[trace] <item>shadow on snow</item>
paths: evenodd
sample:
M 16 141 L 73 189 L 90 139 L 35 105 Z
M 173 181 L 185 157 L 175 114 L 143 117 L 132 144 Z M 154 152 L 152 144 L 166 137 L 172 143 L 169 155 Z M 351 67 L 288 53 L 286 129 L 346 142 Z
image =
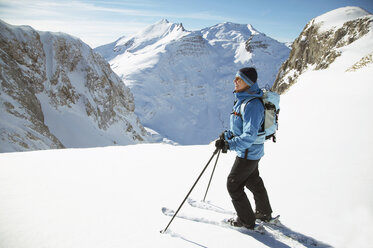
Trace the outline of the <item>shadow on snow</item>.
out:
M 287 238 L 291 243 L 296 242 L 306 247 L 312 248 L 314 247 L 328 248 L 333 247 L 322 242 L 318 241 L 313 238 L 300 233 L 294 231 L 282 224 L 278 225 L 274 225 L 263 223 L 267 231 L 263 234 L 241 227 L 240 228 L 231 226 L 225 223 L 200 217 L 193 217 L 183 213 L 179 213 L 176 217 L 184 219 L 201 223 L 209 224 L 237 231 L 243 234 L 248 235 L 260 242 L 269 247 L 283 248 L 287 248 L 292 247 L 279 240 L 280 239 L 286 240 Z M 199 246 L 202 247 L 208 247 L 197 243 L 187 239 L 181 235 L 168 230 L 166 233 L 170 234 L 172 237 L 176 237 Z M 172 210 L 164 207 L 162 210 L 163 213 L 168 216 L 173 216 L 175 212 Z

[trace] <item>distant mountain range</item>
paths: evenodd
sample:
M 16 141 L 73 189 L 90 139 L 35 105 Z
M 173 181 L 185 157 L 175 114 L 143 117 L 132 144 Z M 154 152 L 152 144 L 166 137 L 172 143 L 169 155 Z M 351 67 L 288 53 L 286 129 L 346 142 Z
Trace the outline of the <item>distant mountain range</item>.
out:
M 243 67 L 253 66 L 257 68 L 259 76 L 258 82 L 261 87 L 271 87 L 281 65 L 288 57 L 290 50 L 286 45 L 277 41 L 254 29 L 251 25 L 230 23 L 228 22 L 215 25 L 211 27 L 196 31 L 187 31 L 182 24 L 171 23 L 166 20 L 161 20 L 132 36 L 120 38 L 114 42 L 94 49 L 99 53 L 109 62 L 112 68 L 130 89 L 134 95 L 136 108 L 135 112 L 145 126 L 156 131 L 163 137 L 181 144 L 205 144 L 210 142 L 229 126 L 229 115 L 233 102 L 233 81 L 236 71 Z
M 12 26 L 0 20 L 0 152 L 5 152 L 74 147 L 89 147 L 115 145 L 124 145 L 155 141 L 174 142 L 185 145 L 210 143 L 229 125 L 229 116 L 233 102 L 233 78 L 239 68 L 251 66 L 256 67 L 259 74 L 258 82 L 260 87 L 268 87 L 282 94 L 287 92 L 299 79 L 309 83 L 314 75 L 324 75 L 330 80 L 334 76 L 340 80 L 345 77 L 362 81 L 371 74 L 373 63 L 373 15 L 359 7 L 346 7 L 331 11 L 313 19 L 307 24 L 301 34 L 291 45 L 278 42 L 246 24 L 222 23 L 197 31 L 188 31 L 181 25 L 162 20 L 129 37 L 122 37 L 114 42 L 97 48 L 93 50 L 79 39 L 66 34 L 37 31 L 27 26 Z M 303 76 L 310 71 L 319 73 Z

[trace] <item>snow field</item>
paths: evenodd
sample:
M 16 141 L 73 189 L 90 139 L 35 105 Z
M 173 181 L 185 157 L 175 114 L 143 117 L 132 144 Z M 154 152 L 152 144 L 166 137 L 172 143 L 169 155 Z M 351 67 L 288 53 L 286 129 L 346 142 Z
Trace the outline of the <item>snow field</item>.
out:
M 236 231 L 216 226 L 176 218 L 170 227 L 170 235 L 159 233 L 166 225 L 171 218 L 161 213 L 162 206 L 177 208 L 206 163 L 214 150 L 213 146 L 195 146 L 187 147 L 155 144 L 88 149 L 74 149 L 25 152 L 20 156 L 15 153 L 1 154 L 1 188 L 0 195 L 3 200 L 0 213 L 1 226 L 0 231 L 0 239 L 3 247 L 121 247 L 125 246 L 136 247 L 193 247 L 197 244 L 208 247 L 224 247 L 249 243 L 253 244 L 257 247 L 264 247 L 269 244 L 277 244 L 276 240 L 264 238 L 260 234 L 244 235 Z M 235 154 L 231 153 L 227 156 L 221 156 L 207 197 L 223 208 L 231 209 L 229 197 L 225 189 L 225 178 Z M 228 215 L 193 208 L 186 203 L 181 212 L 219 221 Z M 197 199 L 202 199 L 214 161 L 212 163 L 195 189 L 191 196 Z
M 273 181 L 269 180 L 268 187 L 273 188 L 281 187 L 282 191 L 288 193 L 281 195 L 281 201 L 292 201 L 294 205 L 290 208 L 283 208 L 286 204 L 280 204 L 278 211 L 286 216 L 289 226 L 295 229 L 301 228 L 312 236 L 317 235 L 322 240 L 337 247 L 372 247 L 372 242 L 369 233 L 373 233 L 369 223 L 373 220 L 373 201 L 371 195 L 373 176 L 372 161 L 373 133 L 371 129 L 373 122 L 370 109 L 373 89 L 370 80 L 373 74 L 372 66 L 360 70 L 359 73 L 344 73 L 345 67 L 335 67 L 331 70 L 325 71 L 309 71 L 301 76 L 298 83 L 293 86 L 289 92 L 282 97 L 282 109 L 280 115 L 280 130 L 278 134 L 278 144 L 267 150 L 267 155 L 262 160 L 276 161 L 278 166 L 263 167 L 263 171 L 268 170 L 281 176 L 290 172 L 293 176 L 281 182 L 281 186 L 273 185 Z M 275 192 L 271 197 L 280 197 Z M 346 57 L 340 58 L 348 61 Z
M 0 154 L 0 247 L 121 247 L 125 246 L 134 247 L 232 247 L 246 245 L 257 247 L 304 247 L 304 245 L 282 237 L 266 238 L 243 234 L 237 231 L 199 222 L 176 218 L 170 227 L 171 235 L 163 235 L 159 233 L 171 219 L 160 211 L 164 206 L 176 210 L 214 151 L 213 144 L 202 146 L 174 146 L 162 144 L 139 145 L 84 149 L 72 149 Z M 370 81 L 373 71 L 371 65 L 356 72 L 345 72 L 347 66 L 335 61 L 339 66 L 323 71 L 309 71 L 300 76 L 299 81 L 290 91 L 281 97 L 281 108 L 277 143 L 266 142 L 265 155 L 260 162 L 260 171 L 268 191 L 274 214 L 281 214 L 281 222 L 294 231 L 335 247 L 372 247 L 373 202 L 371 197 L 372 179 L 373 118 L 370 113 L 373 86 Z M 217 206 L 233 211 L 225 185 L 235 154 L 231 152 L 220 156 L 207 199 Z M 186 203 L 180 212 L 186 215 L 209 218 L 215 221 L 226 218 L 226 215 L 193 208 Z M 199 200 L 203 198 L 213 165 L 214 159 L 191 195 L 193 199 Z M 338 58 L 347 61 L 347 56 Z
M 214 151 L 214 145 L 194 146 L 174 146 L 163 144 L 143 144 L 137 145 L 83 149 L 72 149 L 0 154 L 0 247 L 12 248 L 35 247 L 241 247 L 312 247 L 278 235 L 273 237 L 254 235 L 246 235 L 238 231 L 200 222 L 176 218 L 170 227 L 170 234 L 159 234 L 171 219 L 160 211 L 164 207 L 176 210 L 179 205 Z M 300 76 L 297 83 L 281 99 L 281 109 L 277 144 L 266 143 L 265 154 L 260 163 L 260 171 L 269 194 L 274 214 L 281 214 L 281 222 L 294 231 L 320 241 L 321 246 L 346 247 L 372 247 L 373 200 L 371 191 L 373 182 L 373 140 L 371 106 L 373 69 L 371 63 L 355 72 L 345 72 L 363 56 L 371 52 L 368 36 L 341 49 L 343 53 L 327 70 L 306 72 Z M 231 152 L 220 156 L 207 199 L 217 206 L 233 211 L 225 186 L 226 178 L 236 155 Z M 227 215 L 194 208 L 185 203 L 181 214 L 217 221 Z M 199 200 L 203 198 L 214 161 L 214 159 L 191 195 L 193 199 Z M 156 111 L 165 111 L 168 106 L 165 102 Z M 357 45 L 361 50 L 351 49 Z M 158 89 L 159 84 L 149 88 Z
M 169 219 L 161 213 L 161 207 L 165 205 L 177 206 L 194 180 L 193 176 L 200 170 L 202 154 L 208 149 L 201 147 L 184 148 L 158 144 L 154 145 L 115 147 L 90 149 L 53 150 L 36 152 L 25 152 L 20 156 L 16 153 L 2 154 L 1 165 L 1 215 L 0 239 L 3 243 L 2 247 L 88 247 L 121 247 L 125 246 L 146 247 L 156 244 L 162 247 L 190 247 L 181 245 L 180 241 L 159 233 Z M 185 150 L 191 151 L 192 158 L 181 160 L 186 155 Z

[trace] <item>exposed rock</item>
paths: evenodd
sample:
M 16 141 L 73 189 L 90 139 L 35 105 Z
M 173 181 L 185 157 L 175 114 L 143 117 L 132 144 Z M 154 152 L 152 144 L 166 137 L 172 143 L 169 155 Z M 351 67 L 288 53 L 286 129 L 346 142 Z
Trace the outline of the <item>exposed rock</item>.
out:
M 306 26 L 298 38 L 293 43 L 291 52 L 288 58 L 281 67 L 278 73 L 272 89 L 281 94 L 287 91 L 297 80 L 298 76 L 308 69 L 321 70 L 328 68 L 342 53 L 340 48 L 347 46 L 364 36 L 370 31 L 370 27 L 373 21 L 372 15 L 368 15 L 344 22 L 341 26 L 335 26 L 325 30 L 325 21 L 316 21 L 316 18 L 310 21 Z M 346 8 L 345 14 L 348 15 L 348 8 Z
M 352 72 L 350 71 L 355 71 L 364 67 L 368 65 L 369 64 L 373 64 L 373 52 L 371 53 L 366 56 L 362 58 L 352 66 L 348 69 L 345 71 Z
M 134 99 L 130 91 L 110 68 L 109 64 L 89 47 L 78 39 L 60 33 L 38 32 L 29 27 L 24 26 L 16 27 L 0 21 L 0 106 L 1 110 L 0 131 L 0 152 L 58 148 L 71 147 L 89 147 L 113 144 L 130 144 L 147 140 L 147 133 L 138 120 L 134 113 Z M 109 131 L 114 126 L 122 126 L 121 131 Z M 61 123 L 67 115 L 66 123 Z M 87 125 L 87 133 L 84 127 L 79 125 Z
M 200 35 L 197 35 L 193 36 L 187 36 L 180 38 L 180 42 L 176 44 L 177 49 L 175 55 L 177 56 L 181 55 L 188 56 L 200 56 L 207 53 L 206 50 L 206 43 L 202 36 Z
M 256 37 L 252 35 L 245 43 L 245 48 L 248 52 L 252 53 L 256 48 L 260 48 L 267 49 L 269 45 L 263 42 L 265 41 L 261 40 L 253 40 L 254 37 Z

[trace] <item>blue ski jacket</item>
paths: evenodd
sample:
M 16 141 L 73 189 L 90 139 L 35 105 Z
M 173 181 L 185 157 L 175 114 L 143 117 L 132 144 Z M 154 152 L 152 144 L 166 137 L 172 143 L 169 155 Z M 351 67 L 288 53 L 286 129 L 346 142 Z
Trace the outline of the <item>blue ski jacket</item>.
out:
M 235 95 L 235 102 L 232 113 L 230 117 L 230 129 L 224 135 L 229 145 L 229 150 L 236 151 L 238 157 L 245 158 L 245 153 L 248 160 L 257 160 L 264 156 L 264 144 L 254 144 L 255 141 L 264 121 L 264 107 L 260 99 L 255 99 L 248 102 L 243 113 L 239 116 L 242 101 L 243 102 L 249 98 L 261 97 L 263 94 L 262 90 L 259 88 L 257 82 L 247 91 L 234 93 Z

